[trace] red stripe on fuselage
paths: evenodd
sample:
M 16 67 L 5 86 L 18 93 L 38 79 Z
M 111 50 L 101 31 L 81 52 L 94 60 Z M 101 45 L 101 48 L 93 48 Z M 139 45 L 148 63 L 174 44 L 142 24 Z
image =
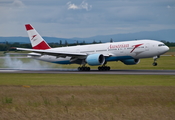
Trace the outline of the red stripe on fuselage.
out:
M 33 28 L 30 24 L 26 24 L 25 26 L 27 31 L 30 30 L 34 29 Z
M 40 50 L 50 49 L 51 47 L 44 41 L 43 41 L 37 45 L 32 48 L 35 49 L 42 49 Z
M 131 53 L 138 47 L 144 44 L 137 44 L 139 45 L 134 45 L 134 47 L 130 53 Z

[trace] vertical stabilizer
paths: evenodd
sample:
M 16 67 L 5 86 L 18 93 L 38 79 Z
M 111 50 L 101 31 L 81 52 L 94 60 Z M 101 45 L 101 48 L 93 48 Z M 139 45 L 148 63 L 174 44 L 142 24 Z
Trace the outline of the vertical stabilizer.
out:
M 42 49 L 40 50 L 50 49 L 51 48 L 46 42 L 39 34 L 32 26 L 33 25 L 27 24 L 25 26 L 29 37 L 31 42 L 32 48 L 35 49 Z

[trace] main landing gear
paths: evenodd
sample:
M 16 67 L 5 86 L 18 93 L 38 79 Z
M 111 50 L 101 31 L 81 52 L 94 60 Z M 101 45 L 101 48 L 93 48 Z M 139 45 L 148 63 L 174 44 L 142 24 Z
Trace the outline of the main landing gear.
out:
M 157 62 L 155 61 L 161 56 L 156 56 L 152 58 L 154 59 L 154 61 L 152 65 L 155 66 L 157 66 Z
M 100 71 L 109 71 L 110 69 L 110 67 L 108 66 L 99 66 L 98 69 Z
M 109 71 L 111 69 L 109 68 L 111 67 L 107 66 L 102 65 L 104 66 L 99 66 L 98 69 L 100 71 Z M 90 67 L 82 66 L 80 67 L 78 67 L 78 71 L 90 71 Z
M 110 67 L 108 66 L 99 66 L 98 69 L 100 71 L 109 71 L 110 69 Z M 82 66 L 83 67 L 78 67 L 78 71 L 90 71 L 90 67 Z
M 101 71 L 109 71 L 110 69 L 110 67 L 105 65 L 108 63 L 105 61 L 103 65 L 98 67 L 98 70 Z
M 90 67 L 82 66 L 83 67 L 78 67 L 78 71 L 90 71 Z

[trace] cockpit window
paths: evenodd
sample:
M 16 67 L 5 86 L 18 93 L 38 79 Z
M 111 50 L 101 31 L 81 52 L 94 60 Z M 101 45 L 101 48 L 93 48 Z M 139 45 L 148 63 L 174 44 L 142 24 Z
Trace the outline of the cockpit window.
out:
M 162 46 L 167 46 L 164 44 L 160 44 L 157 46 L 161 47 Z

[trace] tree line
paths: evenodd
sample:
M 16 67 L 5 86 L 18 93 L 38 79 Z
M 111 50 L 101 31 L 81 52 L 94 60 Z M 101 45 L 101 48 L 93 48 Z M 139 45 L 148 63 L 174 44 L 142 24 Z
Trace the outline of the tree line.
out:
M 23 48 L 30 48 L 31 49 L 32 48 L 31 43 L 22 43 L 18 42 L 10 43 L 6 41 L 7 42 L 0 42 L 0 51 L 14 51 L 13 47 L 14 49 L 14 47 Z M 49 47 L 53 47 L 51 48 L 60 47 L 70 46 L 83 45 L 92 44 L 96 44 L 103 43 L 101 41 L 97 42 L 95 40 L 91 43 L 87 43 L 84 41 L 80 43 L 77 41 L 74 43 L 69 43 L 65 40 L 64 44 L 61 39 L 59 42 L 57 42 L 47 43 L 51 46 Z
M 32 48 L 31 44 L 29 43 L 22 43 L 16 42 L 12 43 L 6 42 L 1 42 L 0 45 L 0 51 L 12 51 L 15 49 L 11 49 L 12 47 L 27 48 Z M 101 41 L 97 42 L 95 40 L 91 43 L 87 43 L 84 41 L 80 43 L 77 41 L 74 43 L 68 43 L 66 40 L 65 43 L 62 43 L 61 39 L 59 42 L 53 43 L 48 43 L 50 46 L 51 47 L 53 48 L 58 47 L 70 46 L 81 45 L 93 44 L 97 44 L 102 43 Z M 175 47 L 175 42 L 161 41 L 162 42 L 166 44 L 167 46 L 171 47 Z M 112 38 L 110 41 L 111 42 L 113 42 Z
M 169 47 L 175 47 L 175 42 L 162 41 L 160 42 L 162 42 Z

